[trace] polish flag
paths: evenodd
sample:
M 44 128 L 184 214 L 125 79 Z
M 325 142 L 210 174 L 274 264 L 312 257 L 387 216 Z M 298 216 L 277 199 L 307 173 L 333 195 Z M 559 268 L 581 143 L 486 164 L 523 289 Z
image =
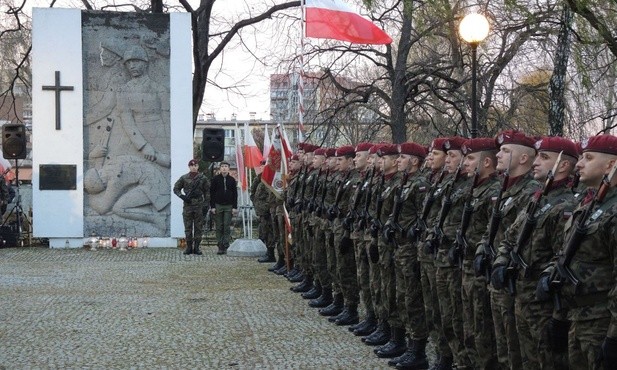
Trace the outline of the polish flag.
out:
M 282 149 L 281 138 L 277 128 L 274 134 L 271 148 L 268 155 L 266 164 L 261 175 L 261 180 L 274 194 L 278 198 L 281 200 L 284 188 L 284 181 L 283 172 L 286 167 L 283 148 Z
M 241 142 L 240 129 L 236 126 L 235 142 L 236 144 L 236 160 L 238 180 L 242 190 L 246 191 L 248 187 L 246 176 L 244 161 L 242 147 Z
M 245 123 L 244 128 L 244 137 L 245 141 L 244 146 L 244 163 L 247 168 L 256 168 L 260 166 L 260 162 L 264 159 L 263 158 L 262 154 L 257 146 L 247 123 Z
M 342 0 L 305 0 L 305 22 L 306 20 L 305 32 L 307 37 L 333 39 L 360 44 L 389 44 L 393 41 L 385 32 L 374 24 L 368 19 L 359 14 Z
M 268 156 L 269 151 L 271 147 L 271 142 L 267 124 L 265 126 L 264 133 L 263 152 L 263 158 L 267 158 Z

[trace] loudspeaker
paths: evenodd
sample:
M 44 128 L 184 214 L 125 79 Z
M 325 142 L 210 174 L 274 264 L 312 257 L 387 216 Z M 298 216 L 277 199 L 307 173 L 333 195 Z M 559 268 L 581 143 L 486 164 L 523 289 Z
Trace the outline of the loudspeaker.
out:
M 18 243 L 19 234 L 15 225 L 5 225 L 0 227 L 0 248 L 17 247 Z
M 202 149 L 202 160 L 212 162 L 218 162 L 223 161 L 224 157 L 225 137 L 225 133 L 224 129 L 217 129 L 207 128 L 203 130 Z
M 27 141 L 25 125 L 19 124 L 6 124 L 2 126 L 2 145 L 3 157 L 6 159 L 25 159 L 27 154 Z

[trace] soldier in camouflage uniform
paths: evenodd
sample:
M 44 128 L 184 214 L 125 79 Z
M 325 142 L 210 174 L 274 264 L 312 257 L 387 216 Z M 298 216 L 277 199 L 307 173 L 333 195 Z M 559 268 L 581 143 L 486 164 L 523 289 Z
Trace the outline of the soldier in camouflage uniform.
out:
M 250 193 L 250 198 L 254 208 L 255 212 L 259 219 L 259 224 L 258 229 L 259 239 L 263 242 L 266 247 L 266 255 L 258 259 L 258 262 L 265 263 L 276 261 L 275 254 L 275 241 L 268 200 L 270 191 L 267 187 L 261 180 L 261 173 L 263 170 L 263 163 L 256 169 L 257 175 L 252 182 Z
M 518 131 L 504 131 L 496 137 L 500 150 L 497 154 L 497 171 L 508 171 L 509 176 L 503 188 L 504 190 L 501 201 L 498 205 L 501 218 L 496 232 L 496 236 L 492 244 L 497 247 L 503 239 L 505 231 L 514 221 L 519 212 L 524 206 L 529 196 L 538 189 L 539 185 L 530 172 L 535 155 L 535 140 Z M 514 315 L 514 298 L 502 290 L 490 287 L 491 307 L 495 331 L 498 360 L 500 367 L 514 369 L 521 368 L 521 357 Z M 486 274 L 491 267 L 493 261 L 488 261 L 486 257 L 490 255 L 490 247 L 486 244 L 491 244 L 489 239 L 490 225 L 478 246 L 474 263 L 474 268 L 477 274 Z
M 184 254 L 188 255 L 191 254 L 202 255 L 200 248 L 200 243 L 202 238 L 204 217 L 203 212 L 205 201 L 204 195 L 209 193 L 209 184 L 207 178 L 198 171 L 199 165 L 197 160 L 191 159 L 188 164 L 189 168 L 189 173 L 181 176 L 174 185 L 173 190 L 174 194 L 183 200 L 183 220 L 185 231 L 186 248 Z
M 561 137 L 546 137 L 535 144 L 538 154 L 533 163 L 533 176 L 536 181 L 547 181 L 543 190 L 535 193 L 528 204 L 538 204 L 534 209 L 528 207 L 520 213 L 513 224 L 508 227 L 499 246 L 499 255 L 492 267 L 491 284 L 496 288 L 506 289 L 511 294 L 515 294 L 515 305 L 516 325 L 521 351 L 523 365 L 525 369 L 558 369 L 553 358 L 553 352 L 564 352 L 565 348 L 556 348 L 549 342 L 545 328 L 553 313 L 553 302 L 538 302 L 535 296 L 536 285 L 538 277 L 563 243 L 563 228 L 576 203 L 576 197 L 568 185 L 578 157 L 576 145 L 571 141 Z M 563 334 L 567 337 L 567 324 L 562 320 L 551 323 L 564 329 Z M 511 254 L 522 260 L 528 267 L 524 269 L 517 260 L 513 260 Z M 559 157 L 560 161 L 557 165 L 555 173 L 551 173 L 552 180 L 547 180 Z M 524 231 L 528 218 L 531 226 Z M 535 214 L 527 214 L 532 209 Z
M 475 177 L 469 205 L 472 209 L 467 230 L 462 230 L 460 224 L 457 230 L 457 241 L 462 244 L 462 256 L 457 256 L 458 251 L 452 251 L 453 260 L 462 259 L 462 281 L 461 292 L 463 319 L 463 327 L 466 345 L 473 367 L 477 369 L 491 370 L 497 368 L 497 360 L 494 328 L 490 306 L 490 298 L 485 275 L 476 276 L 473 267 L 473 261 L 476 249 L 476 244 L 480 242 L 490 219 L 490 213 L 500 185 L 495 169 L 497 148 L 494 138 L 476 138 L 465 141 L 462 150 L 465 155 L 464 166 L 468 175 Z
M 396 308 L 406 331 L 408 341 L 406 349 L 403 354 L 388 361 L 388 365 L 403 369 L 417 369 L 428 368 L 428 361 L 425 351 L 428 335 L 420 277 L 420 265 L 417 258 L 417 246 L 409 241 L 406 231 L 416 223 L 424 197 L 430 185 L 420 168 L 426 155 L 426 148 L 414 143 L 409 142 L 400 144 L 399 149 L 400 154 L 396 164 L 399 173 L 406 173 L 407 179 L 401 188 L 396 189 L 395 209 L 388 219 L 384 228 L 384 235 L 387 240 L 393 240 L 395 248 L 394 255 L 395 278 L 396 284 Z
M 290 223 L 292 227 L 292 237 L 290 242 L 287 236 L 287 230 L 283 228 L 281 241 L 283 249 L 283 253 L 279 253 L 277 263 L 268 270 L 271 271 L 289 276 L 299 272 L 299 269 L 293 267 L 292 271 L 287 271 L 287 258 L 290 262 L 291 268 L 293 265 L 295 248 L 293 247 L 295 231 L 295 227 L 297 224 L 297 216 L 295 210 L 295 196 L 294 194 L 298 187 L 298 181 L 302 167 L 302 163 L 298 154 L 294 154 L 290 159 L 290 163 L 289 174 L 286 187 L 284 189 L 282 198 L 285 202 L 285 205 L 289 215 Z M 285 248 L 285 243 L 290 243 L 288 250 L 291 255 L 287 256 L 287 251 Z
M 471 362 L 464 341 L 461 289 L 462 277 L 460 267 L 448 258 L 448 254 L 456 235 L 456 231 L 460 224 L 464 207 L 465 196 L 470 185 L 462 167 L 463 159 L 461 148 L 465 139 L 461 137 L 451 137 L 444 144 L 446 154 L 445 167 L 449 174 L 449 179 L 445 184 L 446 188 L 441 203 L 441 208 L 434 224 L 427 237 L 427 243 L 432 243 L 432 250 L 435 254 L 436 277 L 435 277 L 443 335 L 448 342 L 455 361 L 460 368 L 471 367 Z M 447 362 L 444 358 L 442 362 Z
M 352 325 L 359 322 L 357 307 L 359 302 L 359 292 L 357 280 L 357 273 L 355 261 L 355 254 L 353 248 L 353 241 L 349 238 L 351 225 L 343 223 L 344 219 L 348 216 L 351 204 L 350 200 L 355 190 L 359 185 L 361 179 L 359 174 L 353 167 L 353 159 L 355 156 L 355 148 L 351 146 L 343 146 L 336 149 L 337 165 L 337 170 L 345 175 L 346 180 L 341 185 L 339 189 L 337 209 L 334 210 L 337 215 L 333 222 L 334 247 L 336 256 L 337 273 L 344 301 L 344 309 L 340 314 L 328 318 L 329 321 L 342 326 Z
M 292 177 L 288 183 L 285 198 L 287 201 L 287 209 L 290 216 L 291 228 L 291 241 L 290 250 L 293 261 L 293 269 L 287 272 L 287 266 L 283 266 L 274 272 L 280 275 L 285 274 L 290 282 L 300 282 L 304 280 L 304 276 L 302 272 L 302 249 L 300 245 L 302 241 L 300 237 L 301 233 L 301 214 L 298 210 L 300 196 L 303 179 L 306 172 L 306 168 L 304 161 L 303 143 L 299 143 L 297 153 L 292 156 L 291 165 L 291 169 Z
M 582 156 L 576 165 L 582 183 L 588 187 L 587 195 L 577 207 L 565 226 L 565 241 L 556 261 L 540 276 L 536 293 L 541 300 L 547 300 L 556 293 L 568 310 L 567 316 L 571 323 L 568 335 L 568 350 L 570 369 L 617 369 L 617 271 L 617 232 L 617 177 L 614 173 L 617 167 L 617 137 L 610 135 L 599 135 L 582 142 Z M 577 287 L 564 271 L 569 271 L 578 282 Z M 589 216 L 579 229 L 580 218 L 585 215 Z

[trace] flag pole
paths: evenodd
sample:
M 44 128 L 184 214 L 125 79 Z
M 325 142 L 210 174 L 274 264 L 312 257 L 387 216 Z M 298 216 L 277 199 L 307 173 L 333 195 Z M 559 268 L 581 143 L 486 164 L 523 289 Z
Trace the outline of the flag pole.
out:
M 300 67 L 298 83 L 298 143 L 303 142 L 304 138 L 303 132 L 304 130 L 304 126 L 303 122 L 305 109 L 303 95 L 304 97 L 304 78 L 305 62 L 304 58 L 305 50 L 306 17 L 305 0 L 301 0 L 301 34 L 300 47 L 301 47 L 299 59 L 300 61 Z

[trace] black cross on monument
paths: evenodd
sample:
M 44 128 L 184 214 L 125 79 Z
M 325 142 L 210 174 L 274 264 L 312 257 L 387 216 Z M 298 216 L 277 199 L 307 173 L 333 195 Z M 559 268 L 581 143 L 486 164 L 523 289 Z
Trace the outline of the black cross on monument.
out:
M 60 71 L 55 71 L 55 85 L 51 86 L 42 86 L 42 90 L 51 90 L 55 91 L 55 103 L 56 107 L 55 112 L 56 115 L 55 120 L 55 129 L 60 131 L 61 127 L 61 118 L 60 91 L 73 91 L 75 87 L 71 86 L 60 86 Z

